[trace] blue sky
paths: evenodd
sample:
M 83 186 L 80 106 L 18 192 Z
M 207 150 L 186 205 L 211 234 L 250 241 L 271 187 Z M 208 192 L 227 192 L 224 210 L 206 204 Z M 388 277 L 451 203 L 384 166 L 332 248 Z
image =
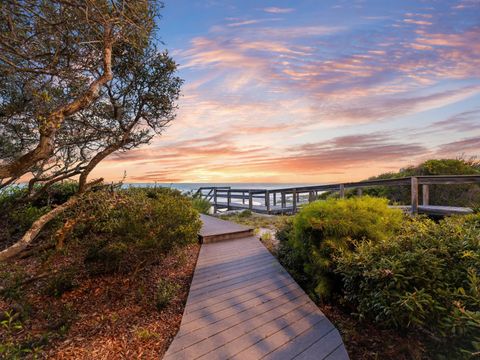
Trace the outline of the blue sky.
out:
M 113 157 L 99 170 L 114 180 L 127 171 L 127 182 L 320 182 L 357 180 L 435 157 L 473 156 L 480 154 L 480 0 L 434 1 L 274 1 L 166 0 L 159 27 L 162 40 L 180 66 L 179 73 L 185 81 L 177 118 L 167 132 L 147 147 Z

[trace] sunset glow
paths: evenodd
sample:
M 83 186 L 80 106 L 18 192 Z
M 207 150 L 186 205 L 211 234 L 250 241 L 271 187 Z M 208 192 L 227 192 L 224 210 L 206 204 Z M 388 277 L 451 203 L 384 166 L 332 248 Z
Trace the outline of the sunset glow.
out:
M 468 156 L 480 154 L 480 2 L 473 0 L 447 1 L 313 1 L 167 0 L 159 26 L 166 47 L 180 65 L 179 75 L 186 80 L 176 119 L 163 135 L 158 137 L 148 146 L 111 156 L 94 173 L 109 180 L 118 180 L 127 172 L 126 182 L 328 182 L 360 180 L 379 173 L 418 163 L 429 158 Z

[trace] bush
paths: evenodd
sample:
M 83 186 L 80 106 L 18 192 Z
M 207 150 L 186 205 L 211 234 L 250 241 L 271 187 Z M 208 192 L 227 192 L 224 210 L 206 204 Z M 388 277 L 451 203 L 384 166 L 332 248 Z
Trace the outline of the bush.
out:
M 164 309 L 172 300 L 176 295 L 179 288 L 179 285 L 163 279 L 161 279 L 157 285 L 155 293 L 155 303 L 158 310 Z
M 192 204 L 193 206 L 199 213 L 204 214 L 209 214 L 209 213 L 211 207 L 212 206 L 208 200 L 198 197 L 196 197 L 192 199 Z
M 63 269 L 60 273 L 49 279 L 45 287 L 45 294 L 54 297 L 59 298 L 66 292 L 70 291 L 75 288 L 76 285 L 74 279 L 74 271 L 70 269 Z
M 444 353 L 446 358 L 469 358 L 468 352 L 480 351 L 480 215 L 447 218 L 439 223 L 423 218 L 408 221 L 398 235 L 393 237 L 388 241 L 377 242 L 369 241 L 359 244 L 355 252 L 342 252 L 336 259 L 336 273 L 340 275 L 344 285 L 344 298 L 363 317 L 369 318 L 386 326 L 402 329 L 418 329 L 441 339 L 440 343 L 446 346 L 440 350 L 436 349 L 437 354 Z
M 388 179 L 414 176 L 437 175 L 469 175 L 480 174 L 480 163 L 474 160 L 456 159 L 432 159 L 415 166 L 408 167 L 395 173 L 390 173 L 382 174 L 370 179 Z M 468 184 L 466 185 L 430 185 L 429 192 L 430 204 L 434 205 L 453 206 L 465 206 L 470 207 L 480 203 L 480 186 L 477 184 Z M 410 190 L 408 186 L 381 186 L 364 189 L 364 194 L 388 198 L 391 202 L 408 205 L 410 204 Z M 422 189 L 420 186 L 419 191 L 421 196 Z M 347 191 L 347 195 L 354 193 Z
M 303 267 L 303 271 L 307 277 L 308 281 L 307 287 L 317 296 L 322 299 L 328 298 L 341 285 L 335 272 L 334 255 L 340 251 L 349 252 L 354 250 L 358 244 L 367 239 L 374 242 L 384 241 L 401 226 L 403 215 L 401 211 L 389 208 L 385 199 L 367 197 L 345 199 L 331 199 L 311 203 L 302 208 L 293 221 L 293 231 L 288 244 L 281 245 L 288 248 L 280 250 L 284 252 L 293 250 L 294 258 L 288 260 L 296 262 L 295 271 L 297 271 L 300 263 Z
M 93 265 L 89 269 L 96 273 L 107 273 L 122 270 L 129 271 L 134 262 L 147 257 L 165 253 L 177 247 L 181 247 L 196 241 L 201 224 L 198 214 L 193 207 L 191 201 L 176 190 L 162 188 L 152 189 L 140 189 L 132 188 L 115 193 L 102 191 L 89 194 L 69 216 L 83 219 L 82 224 L 77 224 L 74 236 L 82 237 L 88 248 L 85 260 Z

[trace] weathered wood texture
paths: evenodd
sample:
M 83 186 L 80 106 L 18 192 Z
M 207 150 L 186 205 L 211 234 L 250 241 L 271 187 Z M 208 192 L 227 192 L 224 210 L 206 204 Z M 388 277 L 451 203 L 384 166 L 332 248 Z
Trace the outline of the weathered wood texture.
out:
M 164 360 L 201 359 L 243 359 L 247 360 L 262 359 L 349 359 L 338 331 L 278 262 L 254 236 L 241 239 L 231 240 L 202 245 L 181 324 L 180 329 L 165 356 Z

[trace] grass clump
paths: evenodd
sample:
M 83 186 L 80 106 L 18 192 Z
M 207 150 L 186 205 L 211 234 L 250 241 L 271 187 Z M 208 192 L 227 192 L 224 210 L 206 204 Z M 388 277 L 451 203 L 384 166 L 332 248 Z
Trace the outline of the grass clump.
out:
M 76 283 L 74 277 L 74 271 L 69 269 L 67 270 L 63 270 L 54 276 L 49 279 L 46 284 L 44 290 L 46 295 L 54 297 L 59 298 L 65 293 L 72 290 L 76 287 Z
M 209 214 L 210 210 L 212 206 L 208 200 L 199 197 L 196 197 L 192 198 L 192 204 L 193 208 L 197 210 L 199 213 L 204 214 Z
M 156 288 L 155 295 L 155 304 L 158 310 L 162 310 L 169 305 L 176 295 L 179 288 L 178 284 L 172 282 L 164 279 L 161 279 L 158 283 Z

